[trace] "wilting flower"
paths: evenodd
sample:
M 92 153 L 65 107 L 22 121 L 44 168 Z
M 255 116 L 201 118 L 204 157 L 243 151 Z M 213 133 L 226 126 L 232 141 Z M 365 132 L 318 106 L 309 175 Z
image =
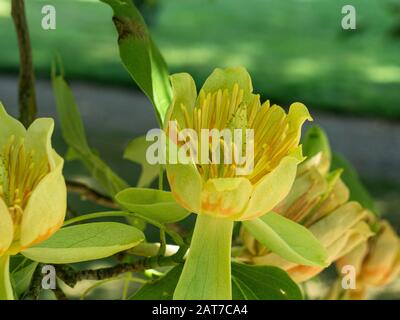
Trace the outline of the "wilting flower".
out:
M 254 148 L 250 161 L 253 165 L 253 170 L 244 175 L 236 173 L 240 164 L 233 159 L 233 163 L 198 163 L 194 161 L 187 164 L 167 164 L 167 174 L 171 189 L 178 203 L 187 209 L 198 214 L 206 214 L 211 216 L 236 220 L 246 220 L 258 217 L 268 212 L 287 195 L 295 178 L 297 165 L 303 160 L 300 143 L 301 127 L 305 120 L 312 120 L 306 107 L 300 103 L 292 104 L 288 114 L 280 107 L 276 105 L 270 106 L 269 100 L 261 105 L 260 96 L 252 93 L 252 85 L 250 77 L 244 68 L 231 68 L 229 69 L 216 69 L 206 81 L 198 96 L 193 79 L 187 74 L 174 74 L 171 79 L 173 88 L 173 101 L 166 120 L 166 126 L 169 131 L 171 121 L 177 121 L 178 131 L 189 127 L 201 138 L 201 129 L 234 130 L 251 130 L 254 134 L 254 138 L 251 142 Z M 203 146 L 205 142 L 210 162 L 215 152 L 211 145 L 211 137 L 207 137 L 198 143 Z M 222 149 L 236 146 L 223 144 Z
M 66 188 L 64 179 L 62 174 L 63 160 L 51 147 L 51 136 L 54 125 L 53 120 L 45 118 L 38 119 L 26 130 L 22 124 L 7 114 L 4 108 L 0 103 L 0 256 L 13 255 L 28 247 L 38 243 L 50 237 L 56 230 L 60 228 L 64 220 L 66 209 Z
M 329 264 L 346 254 L 369 238 L 373 233 L 367 223 L 372 214 L 358 203 L 353 201 L 349 201 L 349 191 L 340 178 L 340 171 L 328 172 L 330 166 L 326 166 L 326 155 L 319 153 L 299 166 L 298 173 L 292 189 L 286 198 L 276 207 L 274 211 L 307 227 L 327 250 Z M 321 272 L 324 268 L 319 266 L 310 266 L 300 265 L 286 260 L 261 245 L 243 228 L 241 232 L 245 247 L 242 258 L 253 264 L 277 266 L 287 271 L 292 278 L 298 282 L 306 281 Z
M 370 238 L 368 242 L 364 242 L 360 244 L 349 253 L 339 259 L 336 263 L 338 269 L 338 273 L 341 274 L 340 270 L 347 265 L 353 266 L 356 273 L 356 288 L 351 290 L 350 289 L 343 291 L 343 297 L 350 299 L 365 299 L 368 287 L 381 287 L 387 285 L 399 275 L 400 271 L 400 240 L 393 228 L 387 221 L 382 221 L 378 223 L 378 230 L 376 236 Z

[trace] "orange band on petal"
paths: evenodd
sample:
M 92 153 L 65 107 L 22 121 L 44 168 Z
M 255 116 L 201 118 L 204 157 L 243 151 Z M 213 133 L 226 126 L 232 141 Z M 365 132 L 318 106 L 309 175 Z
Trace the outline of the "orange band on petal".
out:
M 46 240 L 57 231 L 60 229 L 64 222 L 64 219 L 63 219 L 51 228 L 49 228 L 46 232 L 42 234 L 33 241 L 27 245 L 21 247 L 20 251 L 21 251 L 30 247 L 34 245 L 42 242 Z

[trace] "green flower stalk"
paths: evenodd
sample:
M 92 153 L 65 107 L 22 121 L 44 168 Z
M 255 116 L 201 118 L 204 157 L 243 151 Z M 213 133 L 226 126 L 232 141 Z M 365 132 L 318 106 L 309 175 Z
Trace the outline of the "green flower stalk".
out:
M 169 144 L 179 145 L 179 141 L 170 136 L 172 122 L 176 122 L 178 130 L 191 129 L 199 138 L 200 150 L 206 143 L 206 153 L 210 158 L 208 162 L 197 162 L 193 159 L 185 163 L 173 163 L 167 161 L 166 169 L 171 190 L 177 202 L 185 208 L 198 215 L 190 249 L 183 271 L 174 295 L 174 299 L 231 299 L 230 252 L 233 221 L 242 221 L 256 218 L 270 211 L 288 194 L 295 178 L 297 166 L 303 159 L 301 147 L 299 143 L 302 124 L 307 120 L 312 120 L 306 107 L 300 103 L 292 104 L 288 114 L 280 107 L 276 105 L 270 106 L 269 101 L 261 104 L 259 95 L 252 93 L 253 89 L 250 76 L 244 68 L 215 69 L 206 81 L 198 94 L 193 80 L 189 74 L 176 74 L 171 77 L 173 92 L 173 99 L 165 121 L 166 131 L 169 135 Z M 202 129 L 235 130 L 249 130 L 253 132 L 252 144 L 254 148 L 251 157 L 253 169 L 244 174 L 238 174 L 237 168 L 242 165 L 235 160 L 231 163 L 214 163 L 211 158 L 215 152 L 208 137 L 204 139 L 202 135 Z M 222 148 L 231 147 L 225 144 Z
M 0 299 L 12 299 L 13 295 L 9 279 L 9 257 L 16 254 L 33 245 L 44 241 L 60 228 L 64 221 L 66 210 L 66 185 L 62 174 L 63 160 L 51 147 L 51 137 L 54 126 L 53 120 L 45 118 L 36 119 L 27 131 L 21 123 L 7 114 L 4 108 L 0 102 Z
M 9 263 L 9 256 L 0 256 L 0 281 L 1 279 L 0 286 L 0 300 L 8 300 L 13 299 L 13 291 L 10 280 Z

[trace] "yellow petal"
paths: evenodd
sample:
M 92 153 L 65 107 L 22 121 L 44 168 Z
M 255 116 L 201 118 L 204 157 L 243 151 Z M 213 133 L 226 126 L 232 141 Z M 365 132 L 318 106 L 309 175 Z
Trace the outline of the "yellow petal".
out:
M 21 226 L 21 240 L 20 238 L 21 249 L 26 248 L 34 244 L 44 241 L 60 228 L 64 221 L 66 210 L 66 200 L 67 194 L 65 182 L 62 173 L 63 163 L 63 159 L 54 152 L 53 155 L 56 165 L 55 169 L 42 179 L 33 192 L 24 211 Z
M 184 112 L 187 111 L 189 119 L 192 119 L 192 112 L 196 101 L 197 93 L 195 83 L 193 79 L 189 74 L 185 73 L 180 73 L 170 76 L 173 94 L 173 99 L 167 113 L 166 118 L 165 125 L 171 119 L 177 120 L 181 130 L 187 127 L 185 124 L 185 116 Z
M 340 270 L 346 265 L 351 265 L 355 268 L 357 276 L 361 273 L 362 269 L 363 262 L 368 252 L 368 242 L 362 242 L 350 252 L 336 261 L 337 268 L 340 274 Z
M 244 213 L 240 218 L 240 220 L 246 220 L 258 217 L 270 211 L 287 196 L 293 184 L 296 174 L 297 164 L 302 160 L 299 160 L 299 154 L 295 154 L 283 158 L 277 167 L 255 184 L 249 203 Z
M 54 120 L 50 118 L 41 118 L 35 120 L 28 129 L 26 137 L 25 144 L 26 148 L 33 151 L 33 161 L 37 163 L 43 160 L 43 158 L 47 158 L 51 170 L 55 169 L 55 163 L 53 157 L 53 150 L 51 144 L 51 138 L 54 128 Z
M 322 272 L 324 269 L 323 267 L 315 266 L 314 266 L 297 265 L 297 266 L 287 270 L 287 271 L 290 276 L 295 282 L 300 283 L 304 282 L 312 278 Z
M 366 243 L 366 239 L 373 234 L 367 224 L 361 221 L 355 224 L 353 228 L 348 230 L 340 237 L 326 247 L 328 255 L 327 263 L 331 263 L 339 257 L 346 254 L 361 243 Z M 299 283 L 309 280 L 324 270 L 324 267 L 312 266 L 305 266 L 290 262 L 273 253 L 269 253 L 263 256 L 252 257 L 251 260 L 255 265 L 267 265 L 279 267 L 287 271 L 293 280 Z
M 11 136 L 13 135 L 17 138 L 24 138 L 26 133 L 26 131 L 24 127 L 19 121 L 8 115 L 4 107 L 0 101 L 0 150 L 2 150 L 4 145 L 8 142 Z
M 202 90 L 206 93 L 211 93 L 216 92 L 220 89 L 222 90 L 227 89 L 231 91 L 236 83 L 240 88 L 244 90 L 244 97 L 243 101 L 248 105 L 253 101 L 254 95 L 252 94 L 253 88 L 250 75 L 245 68 L 241 67 L 237 67 L 235 68 L 228 68 L 224 69 L 216 68 L 212 73 L 207 79 L 204 84 L 201 90 Z
M 383 279 L 383 284 L 385 285 L 390 283 L 398 277 L 400 273 L 400 249 L 397 256 L 397 257 L 391 269 L 387 274 L 384 280 Z M 400 248 L 400 244 L 399 242 L 399 246 Z
M 347 187 L 340 178 L 335 184 L 333 188 L 326 197 L 320 204 L 318 207 L 307 220 L 305 224 L 310 225 L 314 223 L 335 210 L 340 206 L 348 201 L 350 193 Z
M 346 254 L 361 243 L 366 243 L 367 238 L 373 234 L 370 230 L 369 226 L 365 222 L 361 221 L 356 224 L 353 228 L 349 230 L 341 237 L 327 247 L 327 252 L 328 256 L 327 260 L 329 264 L 336 260 L 339 257 Z M 300 283 L 308 280 L 312 278 L 324 270 L 322 267 L 308 266 L 299 265 L 292 268 L 287 269 L 287 271 L 294 281 Z
M 312 167 L 299 176 L 299 173 L 297 176 L 290 192 L 274 211 L 278 212 L 290 219 L 297 222 L 302 221 L 318 202 L 327 188 L 327 184 L 324 178 L 316 168 Z
M 329 158 L 325 156 L 323 152 L 320 152 L 311 157 L 309 157 L 299 166 L 298 170 L 298 174 L 301 174 L 306 171 L 313 167 L 315 167 L 322 175 L 326 175 L 329 171 L 330 166 L 330 162 Z
M 325 268 L 317 266 L 310 266 L 302 265 L 288 261 L 282 258 L 274 253 L 270 253 L 260 257 L 253 257 L 252 262 L 256 265 L 262 265 L 273 266 L 278 267 L 286 271 L 294 281 L 299 283 L 306 281 L 310 279 L 321 272 Z
M 252 191 L 252 186 L 249 180 L 242 177 L 236 178 L 223 178 L 211 179 L 206 182 L 203 188 L 202 194 L 201 213 L 203 213 L 218 217 L 229 218 L 234 219 L 239 216 L 248 202 Z
M 349 253 L 356 247 L 362 243 L 365 243 L 367 239 L 373 235 L 373 233 L 367 223 L 360 221 L 353 227 L 347 231 L 339 238 L 327 247 L 328 257 L 328 261 L 332 262 Z
M 242 226 L 240 230 L 240 238 L 242 241 L 244 245 L 245 249 L 245 251 L 241 253 L 240 258 L 249 255 L 250 257 L 246 257 L 251 259 L 251 255 L 252 256 L 263 256 L 268 253 L 268 249 L 264 246 L 257 240 L 255 239 L 253 235 L 248 232 L 246 228 Z
M 343 236 L 348 230 L 358 222 L 367 216 L 367 211 L 363 209 L 359 203 L 355 202 L 350 202 L 343 205 L 331 213 L 314 224 L 310 227 L 310 231 L 316 236 L 323 246 L 327 247 Z
M 200 213 L 201 209 L 201 203 L 202 179 L 194 163 L 186 164 L 177 164 L 166 164 L 167 175 L 172 194 L 177 202 L 184 208 L 192 212 Z
M 298 144 L 300 140 L 301 134 L 301 130 L 303 123 L 307 120 L 311 121 L 313 120 L 307 108 L 304 104 L 300 103 L 294 103 L 292 104 L 291 104 L 287 118 L 289 126 L 289 129 L 288 136 L 293 137 L 293 140 Z
M 2 199 L 0 197 L 0 256 L 6 252 L 13 240 L 13 232 L 14 234 L 13 227 L 13 222 L 10 215 L 9 211 L 6 205 Z
M 363 277 L 366 283 L 377 286 L 386 284 L 388 278 L 399 254 L 400 247 L 399 240 L 396 233 L 387 221 L 383 221 L 379 233 L 374 240 L 368 256 L 364 264 L 363 273 Z

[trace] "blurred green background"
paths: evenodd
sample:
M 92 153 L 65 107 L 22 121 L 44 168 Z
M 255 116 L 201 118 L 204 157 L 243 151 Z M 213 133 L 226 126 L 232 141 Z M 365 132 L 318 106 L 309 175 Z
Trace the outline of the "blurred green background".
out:
M 185 71 L 191 72 L 200 84 L 215 66 L 244 65 L 252 74 L 255 86 L 262 93 L 275 101 L 286 103 L 296 100 L 304 101 L 315 108 L 368 115 L 375 115 L 400 119 L 399 95 L 400 77 L 400 0 L 353 0 L 357 15 L 357 29 L 345 31 L 341 28 L 342 8 L 349 1 L 299 0 L 249 0 L 137 0 L 151 28 L 152 34 L 164 55 L 172 72 Z M 131 86 L 132 82 L 120 64 L 115 43 L 116 33 L 110 21 L 111 9 L 95 0 L 45 0 L 27 0 L 27 10 L 34 52 L 35 64 L 38 75 L 48 76 L 50 62 L 54 52 L 59 52 L 63 58 L 69 79 L 87 79 L 108 83 Z M 18 56 L 15 51 L 16 41 L 13 28 L 8 17 L 9 0 L 0 0 L 0 71 L 16 72 L 18 65 Z M 43 30 L 40 26 L 42 17 L 41 10 L 44 4 L 53 4 L 57 11 L 57 29 L 52 31 Z

